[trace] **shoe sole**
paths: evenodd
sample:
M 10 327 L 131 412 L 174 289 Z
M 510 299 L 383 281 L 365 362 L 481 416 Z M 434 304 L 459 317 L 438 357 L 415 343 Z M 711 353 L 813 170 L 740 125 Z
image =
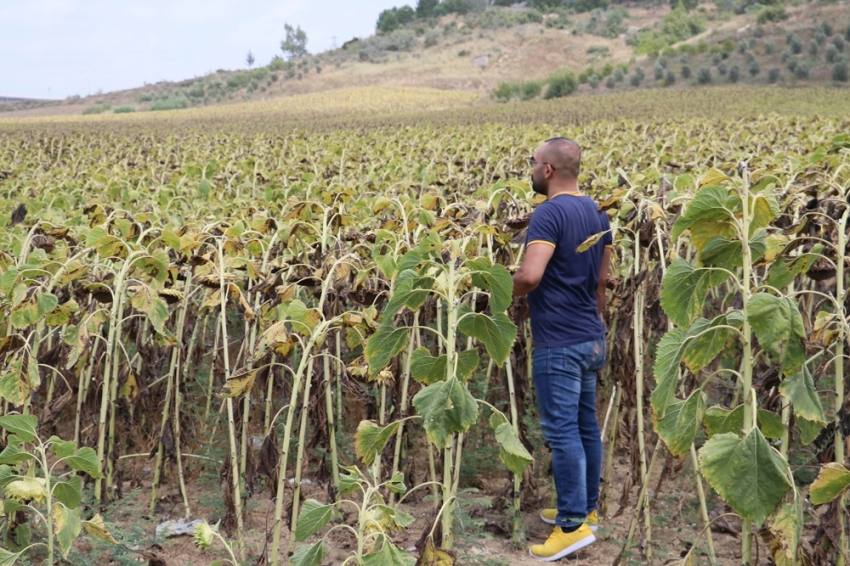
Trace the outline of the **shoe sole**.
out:
M 554 520 L 547 519 L 541 512 L 540 515 L 540 519 L 545 523 L 552 525 L 556 525 L 556 521 Z M 592 525 L 588 523 L 584 523 L 592 530 L 592 532 L 596 533 L 598 529 L 598 525 Z
M 551 562 L 559 560 L 584 548 L 595 542 L 596 538 L 591 533 L 591 535 L 580 540 L 555 555 L 548 557 L 542 557 L 535 555 L 529 550 L 530 557 L 542 562 Z

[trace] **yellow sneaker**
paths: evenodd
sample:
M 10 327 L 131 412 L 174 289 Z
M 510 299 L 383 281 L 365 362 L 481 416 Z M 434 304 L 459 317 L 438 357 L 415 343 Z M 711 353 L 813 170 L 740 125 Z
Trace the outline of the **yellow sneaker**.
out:
M 541 520 L 549 524 L 555 525 L 558 511 L 553 508 L 546 508 L 541 510 L 540 515 Z M 584 522 L 594 533 L 598 531 L 599 519 L 598 514 L 596 510 L 594 510 L 589 514 L 588 514 Z
M 564 533 L 557 525 L 545 543 L 531 546 L 529 552 L 532 557 L 540 561 L 549 562 L 555 561 L 574 553 L 583 548 L 591 544 L 596 540 L 594 534 L 586 524 L 582 524 L 577 530 L 569 533 Z

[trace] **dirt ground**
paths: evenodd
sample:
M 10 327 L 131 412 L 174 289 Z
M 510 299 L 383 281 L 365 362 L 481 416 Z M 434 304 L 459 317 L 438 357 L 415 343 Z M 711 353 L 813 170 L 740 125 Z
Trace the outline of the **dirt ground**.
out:
M 184 536 L 155 541 L 155 528 L 160 522 L 181 517 L 185 509 L 174 480 L 163 487 L 155 515 L 148 515 L 150 492 L 148 486 L 127 493 L 125 498 L 112 505 L 102 514 L 118 538 L 136 552 L 124 551 L 125 556 L 133 555 L 153 566 L 202 565 L 227 556 L 218 542 L 208 551 L 197 550 L 192 537 Z M 687 467 L 676 477 L 665 480 L 658 496 L 652 498 L 652 558 L 647 560 L 643 525 L 639 525 L 630 559 L 622 559 L 621 564 L 669 564 L 681 559 L 701 531 L 693 472 Z M 457 535 L 455 547 L 456 564 L 489 566 L 539 564 L 528 555 L 527 544 L 517 549 L 511 542 L 506 513 L 481 503 L 489 498 L 496 505 L 503 498 L 500 492 L 510 481 L 505 477 L 484 481 L 480 491 L 473 496 L 477 501 L 463 510 L 469 523 Z M 625 454 L 615 454 L 612 475 L 609 511 L 602 519 L 596 543 L 558 563 L 592 566 L 613 564 L 624 544 L 632 517 L 638 489 L 633 487 L 628 507 L 618 515 L 620 496 L 627 472 Z M 245 527 L 248 564 L 258 564 L 263 550 L 265 532 L 270 532 L 274 513 L 274 505 L 267 492 L 255 494 L 248 502 Z M 208 482 L 189 482 L 190 519 L 205 518 L 214 523 L 222 516 L 221 488 Z M 529 544 L 544 541 L 552 530 L 538 518 L 539 509 L 549 504 L 552 488 L 544 480 L 534 493 L 525 493 L 523 515 Z M 420 500 L 401 506 L 415 517 L 415 522 L 403 532 L 392 537 L 397 546 L 418 557 L 415 544 L 429 524 L 433 511 L 432 502 Z M 740 564 L 740 540 L 734 534 L 715 532 L 713 538 L 718 565 Z M 356 546 L 354 537 L 338 530 L 325 540 L 330 548 L 323 565 L 340 565 Z M 114 549 L 97 543 L 93 548 L 90 538 L 83 536 L 77 543 L 79 553 L 99 564 L 126 563 L 116 559 Z M 327 499 L 327 485 L 310 482 L 303 485 L 304 498 Z M 709 564 L 703 540 L 694 554 L 695 564 Z M 758 564 L 768 564 L 764 547 L 760 545 L 762 557 Z M 344 519 L 351 525 L 355 519 L 352 513 Z M 710 501 L 710 506 L 721 507 L 722 501 Z M 282 534 L 285 545 L 289 532 L 285 527 Z M 650 485 L 657 486 L 659 469 Z M 735 519 L 730 519 L 731 526 L 740 527 Z M 309 542 L 319 540 L 316 535 Z

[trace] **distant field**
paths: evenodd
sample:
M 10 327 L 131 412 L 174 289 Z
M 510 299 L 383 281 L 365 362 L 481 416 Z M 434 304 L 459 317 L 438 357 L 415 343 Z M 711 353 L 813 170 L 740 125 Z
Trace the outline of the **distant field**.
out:
M 429 123 L 447 125 L 502 123 L 588 124 L 600 120 L 635 120 L 695 117 L 712 118 L 742 118 L 772 113 L 783 115 L 842 115 L 850 112 L 850 98 L 844 90 L 829 88 L 764 88 L 739 86 L 696 89 L 657 89 L 598 95 L 580 95 L 557 100 L 494 104 L 474 93 L 405 87 L 372 87 L 331 91 L 281 98 L 273 101 L 255 102 L 204 108 L 118 115 L 60 116 L 29 118 L 0 118 L 0 130 L 38 130 L 45 127 L 73 130 L 142 128 L 168 132 L 189 127 L 195 129 L 227 129 L 248 132 L 268 132 L 282 127 L 324 131 L 342 128 L 380 127 L 388 125 Z

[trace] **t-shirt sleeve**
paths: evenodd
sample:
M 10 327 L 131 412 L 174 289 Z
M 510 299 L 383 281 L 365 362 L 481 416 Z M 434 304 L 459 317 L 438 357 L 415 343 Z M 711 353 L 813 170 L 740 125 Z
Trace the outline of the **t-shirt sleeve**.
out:
M 610 225 L 609 218 L 606 212 L 602 211 L 604 212 L 600 212 L 600 217 L 603 231 L 608 230 L 602 237 L 602 242 L 604 247 L 613 247 L 613 236 L 610 230 Z
M 546 206 L 547 203 L 543 203 L 533 213 L 528 230 L 526 240 L 526 246 L 536 243 L 548 244 L 554 248 L 559 240 L 558 229 L 557 223 L 551 206 Z

